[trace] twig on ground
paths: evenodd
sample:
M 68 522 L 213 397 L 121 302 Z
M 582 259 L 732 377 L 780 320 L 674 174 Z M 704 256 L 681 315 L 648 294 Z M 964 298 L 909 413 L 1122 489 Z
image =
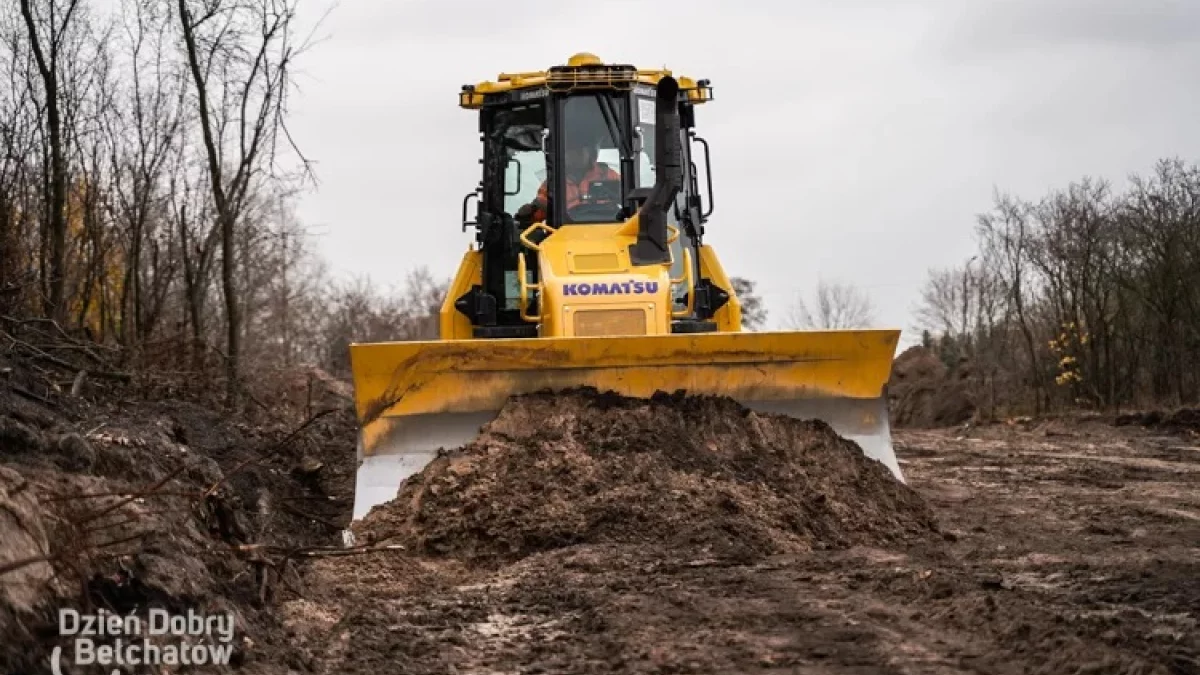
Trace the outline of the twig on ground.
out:
M 252 544 L 231 547 L 236 551 L 244 553 L 263 551 L 278 553 L 283 553 L 285 558 L 303 557 L 307 558 L 340 557 L 399 551 L 407 551 L 406 547 L 399 544 L 373 545 L 350 548 L 310 547 L 295 549 L 286 549 L 279 546 L 267 544 Z
M 0 576 L 10 573 L 31 565 L 52 562 L 57 559 L 58 556 L 44 555 L 15 560 L 0 566 Z
M 301 557 L 313 558 L 330 557 L 342 557 L 386 552 L 405 551 L 408 549 L 401 544 L 391 544 L 387 545 L 371 546 L 346 549 L 312 549 L 296 551 L 293 555 Z
M 14 384 L 9 384 L 9 388 L 15 393 L 22 396 L 41 403 L 48 406 L 52 406 L 53 402 L 49 399 L 43 396 L 37 394 L 24 388 Z
M 210 496 L 225 482 L 251 464 L 263 461 L 273 456 L 277 453 L 306 429 L 318 420 L 338 410 L 334 409 L 326 409 L 310 417 L 286 437 L 255 457 L 245 460 L 235 467 L 203 493 L 204 498 Z
M 61 495 L 63 494 L 41 496 L 40 500 L 45 502 L 68 501 L 73 501 L 89 499 L 121 497 L 127 497 L 131 494 L 128 490 L 119 492 L 90 493 L 71 495 Z M 166 491 L 156 491 L 152 494 L 143 495 L 146 497 L 181 497 L 193 499 L 196 498 L 198 493 L 192 492 Z
M 7 332 L 0 332 L 6 338 L 16 347 L 22 348 L 32 358 L 48 362 L 56 366 L 73 372 L 80 370 L 77 366 L 50 354 L 35 346 L 17 338 Z M 99 370 L 89 373 L 97 378 L 119 381 L 125 383 L 132 382 L 132 376 L 126 373 L 104 370 Z
M 295 516 L 309 520 L 326 526 L 334 530 L 342 530 L 344 527 L 326 519 L 300 510 L 286 503 L 281 503 L 282 508 Z
M 96 551 L 103 549 L 108 548 L 139 539 L 148 535 L 150 533 L 143 531 L 118 539 L 91 546 L 89 548 Z
M 173 479 L 181 474 L 188 468 L 188 464 L 183 464 L 166 475 L 159 481 L 150 487 L 133 494 L 104 509 L 85 516 L 74 524 L 81 526 L 96 519 L 104 516 L 138 499 L 153 495 L 163 486 Z

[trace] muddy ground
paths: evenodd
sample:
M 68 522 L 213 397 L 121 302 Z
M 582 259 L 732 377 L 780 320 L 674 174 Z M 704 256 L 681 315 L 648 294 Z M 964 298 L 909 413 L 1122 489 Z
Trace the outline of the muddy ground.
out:
M 92 615 L 102 610 L 145 617 L 152 606 L 182 615 L 191 610 L 210 615 L 232 613 L 238 625 L 229 671 L 286 673 L 294 650 L 275 604 L 288 596 L 303 571 L 305 555 L 340 546 L 341 532 L 352 504 L 354 423 L 342 395 L 315 396 L 289 416 L 281 406 L 269 416 L 230 418 L 217 403 L 149 399 L 135 386 L 88 386 L 73 394 L 54 372 L 0 354 L 0 674 L 49 673 L 53 647 L 65 648 L 60 674 L 113 673 L 113 668 L 71 665 L 75 641 L 59 636 L 58 611 L 68 609 Z M 117 669 L 129 673 L 168 672 L 144 668 Z M 169 672 L 209 672 L 213 669 L 168 668 Z M 98 645 L 117 645 L 112 636 L 95 640 Z
M 779 422 L 715 402 L 665 398 L 650 406 L 601 397 L 574 406 L 536 399 L 499 421 L 482 439 L 412 482 L 398 500 L 355 527 L 356 548 L 341 549 L 351 487 L 346 415 L 332 415 L 304 429 L 248 427 L 196 406 L 167 402 L 70 405 L 22 380 L 22 396 L 0 396 L 0 566 L 45 552 L 53 559 L 0 576 L 0 673 L 45 673 L 55 608 L 101 606 L 136 612 L 150 604 L 235 610 L 239 618 L 237 659 L 224 673 L 1200 673 L 1200 440 L 1188 415 L 1002 424 L 973 429 L 897 431 L 894 437 L 910 486 L 900 486 L 819 425 Z
M 306 596 L 283 606 L 312 670 L 327 673 L 603 673 L 1176 673 L 1200 673 L 1200 447 L 1187 428 L 1155 431 L 1094 421 L 992 426 L 967 433 L 945 431 L 897 432 L 897 446 L 911 487 L 936 518 L 934 537 L 913 531 L 888 542 L 873 519 L 860 520 L 858 544 L 751 556 L 691 549 L 656 528 L 650 538 L 576 535 L 576 543 L 489 565 L 466 564 L 471 556 L 388 553 L 318 561 L 309 572 Z M 850 494 L 844 485 L 827 491 L 868 511 L 877 493 Z M 893 503 L 903 524 L 919 511 L 905 499 Z M 800 478 L 796 491 L 807 494 L 812 483 Z M 410 516 L 422 509 L 404 506 Z

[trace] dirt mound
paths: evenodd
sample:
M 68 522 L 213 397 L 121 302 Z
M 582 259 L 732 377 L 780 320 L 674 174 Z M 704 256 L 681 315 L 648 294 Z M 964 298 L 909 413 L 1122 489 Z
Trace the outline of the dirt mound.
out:
M 915 346 L 906 350 L 894 361 L 892 374 L 888 387 L 892 424 L 899 427 L 925 428 L 960 424 L 972 418 L 976 407 L 970 395 L 969 380 L 969 367 L 964 363 L 951 371 L 931 350 L 921 346 Z
M 144 613 L 152 606 L 175 611 L 233 611 L 238 620 L 235 664 L 284 662 L 293 648 L 269 607 L 274 596 L 297 578 L 298 564 L 285 558 L 284 550 L 336 545 L 349 514 L 353 479 L 353 419 L 348 409 L 325 415 L 300 428 L 290 422 L 250 425 L 196 403 L 111 396 L 73 396 L 15 359 L 0 365 L 0 673 L 43 672 L 53 646 L 72 647 L 57 635 L 57 612 L 64 608 Z
M 649 401 L 578 390 L 514 398 L 475 442 L 442 457 L 404 484 L 397 499 L 372 511 L 358 529 L 368 540 L 402 542 L 414 551 L 473 559 L 511 560 L 537 552 L 583 543 L 656 542 L 713 555 L 742 557 L 895 541 L 937 529 L 923 499 L 823 423 L 754 413 L 727 399 L 662 394 Z
M 1200 408 L 1190 408 L 1186 407 L 1170 411 L 1155 410 L 1144 412 L 1122 414 L 1116 417 L 1113 423 L 1117 426 L 1137 426 L 1175 432 L 1200 432 Z

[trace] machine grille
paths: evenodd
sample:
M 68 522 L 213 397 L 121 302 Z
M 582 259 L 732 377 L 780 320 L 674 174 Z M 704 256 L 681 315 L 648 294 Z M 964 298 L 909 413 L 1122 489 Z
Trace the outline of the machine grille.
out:
M 618 257 L 615 253 L 594 253 L 592 254 L 580 254 L 572 256 L 572 260 L 574 271 L 583 273 L 608 272 L 620 271 L 620 261 Z
M 579 311 L 574 314 L 574 335 L 586 337 L 624 335 L 647 335 L 646 312 L 636 309 L 609 309 L 607 310 L 587 310 Z

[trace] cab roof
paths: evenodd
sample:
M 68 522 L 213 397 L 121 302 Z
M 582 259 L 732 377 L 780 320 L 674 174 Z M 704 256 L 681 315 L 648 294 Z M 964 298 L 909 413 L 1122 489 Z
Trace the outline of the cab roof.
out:
M 654 86 L 665 76 L 671 76 L 672 72 L 666 69 L 648 70 L 625 64 L 607 64 L 594 54 L 583 52 L 570 56 L 565 65 L 554 66 L 545 71 L 499 74 L 496 80 L 463 85 L 459 95 L 459 104 L 461 108 L 476 109 L 481 108 L 489 96 L 504 95 L 524 90 L 567 91 L 582 89 L 628 90 L 639 84 Z M 696 80 L 686 77 L 678 76 L 679 89 L 686 93 L 688 100 L 694 103 L 703 103 L 712 100 L 712 90 L 708 80 Z

